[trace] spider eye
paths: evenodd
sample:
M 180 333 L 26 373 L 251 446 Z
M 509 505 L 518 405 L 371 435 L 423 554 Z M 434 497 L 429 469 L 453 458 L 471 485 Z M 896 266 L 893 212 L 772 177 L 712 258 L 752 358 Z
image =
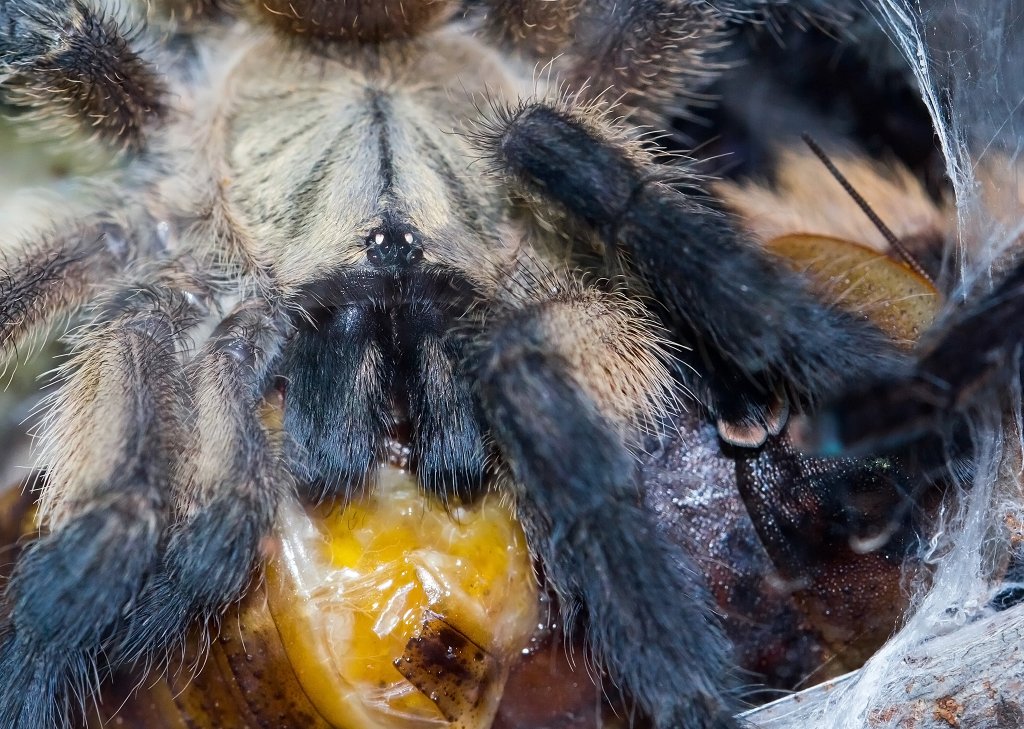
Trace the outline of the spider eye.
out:
M 367 261 L 376 268 L 403 268 L 414 264 L 422 260 L 423 254 L 420 236 L 408 229 L 401 229 L 394 226 L 387 226 L 380 228 L 376 228 L 366 237 Z
M 318 0 L 258 0 L 257 7 L 272 24 L 288 32 L 331 39 L 364 42 L 376 42 L 412 36 L 434 27 L 448 18 L 456 10 L 456 4 L 447 0 Z

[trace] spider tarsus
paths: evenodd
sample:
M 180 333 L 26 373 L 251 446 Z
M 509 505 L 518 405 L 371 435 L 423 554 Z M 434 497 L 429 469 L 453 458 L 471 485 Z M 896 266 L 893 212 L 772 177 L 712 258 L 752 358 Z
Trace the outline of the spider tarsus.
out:
M 111 662 L 116 665 L 147 665 L 152 659 L 166 660 L 180 647 L 192 625 L 207 623 L 219 615 L 223 607 L 241 598 L 259 565 L 260 543 L 272 530 L 276 499 L 267 495 L 278 487 L 273 485 L 246 496 L 226 491 L 225 495 L 206 505 L 193 518 L 172 527 L 159 569 L 146 584 L 122 631 L 113 642 Z
M 0 675 L 5 679 L 0 684 L 0 726 L 30 729 L 52 729 L 68 717 L 76 680 L 81 687 L 92 665 L 93 658 L 76 653 L 53 654 L 40 653 L 38 647 L 21 641 L 8 627 L 0 637 Z
M 62 707 L 72 706 L 70 698 L 91 685 L 91 677 L 102 640 L 117 626 L 123 612 L 139 593 L 146 573 L 156 558 L 161 525 L 160 504 L 151 497 L 113 499 L 109 504 L 96 506 L 29 546 L 21 558 L 5 594 L 11 610 L 8 638 L 0 652 L 0 676 L 15 677 L 0 695 L 0 718 L 10 718 L 2 725 L 30 729 L 49 729 Z
M 617 426 L 586 393 L 579 380 L 586 374 L 574 370 L 549 338 L 561 338 L 537 319 L 538 307 L 533 305 L 493 321 L 473 352 L 478 378 L 478 395 L 498 446 L 510 466 L 516 485 L 516 502 L 530 542 L 567 611 L 578 607 L 586 621 L 589 649 L 598 666 L 661 727 L 687 726 L 697 729 L 726 725 L 733 704 L 728 691 L 728 647 L 719 627 L 709 617 L 710 595 L 687 555 L 658 532 L 636 498 L 635 463 Z

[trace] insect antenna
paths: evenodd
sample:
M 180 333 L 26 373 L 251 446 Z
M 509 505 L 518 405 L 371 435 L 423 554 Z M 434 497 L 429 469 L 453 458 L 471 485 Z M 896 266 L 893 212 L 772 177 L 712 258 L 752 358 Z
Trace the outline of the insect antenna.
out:
M 801 136 L 802 140 L 821 161 L 836 180 L 857 204 L 891 246 L 911 269 L 934 286 L 934 281 L 910 251 L 904 246 L 902 242 L 881 219 L 864 198 L 853 186 L 837 167 L 824 151 L 806 131 Z

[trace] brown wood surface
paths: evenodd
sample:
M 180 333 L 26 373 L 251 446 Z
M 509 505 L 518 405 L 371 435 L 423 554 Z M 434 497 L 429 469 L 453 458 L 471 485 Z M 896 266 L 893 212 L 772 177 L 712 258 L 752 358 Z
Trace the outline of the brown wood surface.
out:
M 1024 604 L 1009 610 L 982 618 L 954 632 L 924 641 L 910 651 L 901 662 L 899 674 L 886 679 L 883 695 L 899 699 L 878 703 L 867 711 L 860 725 L 868 729 L 1022 729 L 1024 722 Z M 748 712 L 744 717 L 752 729 L 828 729 L 838 724 L 845 711 L 837 708 L 837 698 L 859 681 L 861 670 Z

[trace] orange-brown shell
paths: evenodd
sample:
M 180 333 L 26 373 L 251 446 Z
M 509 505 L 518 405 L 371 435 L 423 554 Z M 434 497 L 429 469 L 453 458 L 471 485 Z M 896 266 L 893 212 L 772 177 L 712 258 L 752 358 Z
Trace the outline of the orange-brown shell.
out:
M 862 244 L 829 236 L 805 234 L 791 234 L 772 239 L 765 244 L 766 249 L 786 260 L 794 268 L 805 273 L 822 298 L 865 316 L 897 343 L 908 348 L 913 346 L 934 321 L 942 304 L 942 299 L 933 284 L 905 265 Z

